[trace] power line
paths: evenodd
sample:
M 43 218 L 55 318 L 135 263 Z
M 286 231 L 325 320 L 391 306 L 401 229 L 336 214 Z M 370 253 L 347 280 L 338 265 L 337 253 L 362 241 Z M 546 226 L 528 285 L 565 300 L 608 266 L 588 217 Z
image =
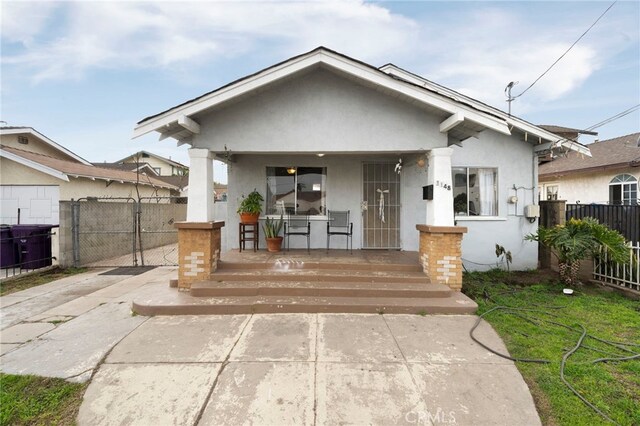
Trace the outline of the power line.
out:
M 638 104 L 628 109 L 608 118 L 585 129 L 585 130 L 590 131 L 603 126 L 610 123 L 631 113 L 639 109 L 640 108 L 640 104 Z
M 507 87 L 509 90 L 509 96 L 507 101 L 510 107 L 512 101 L 520 97 L 529 90 L 543 77 L 579 42 L 599 21 L 617 2 L 616 0 L 607 8 L 575 42 L 554 62 L 532 83 L 527 87 L 524 91 L 517 95 L 512 97 L 510 95 L 510 89 L 517 83 L 511 82 Z

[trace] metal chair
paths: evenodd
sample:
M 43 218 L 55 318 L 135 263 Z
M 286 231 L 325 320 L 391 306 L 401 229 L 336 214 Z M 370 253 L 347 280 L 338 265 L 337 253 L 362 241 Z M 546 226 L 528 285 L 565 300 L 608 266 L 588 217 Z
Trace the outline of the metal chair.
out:
M 336 211 L 328 210 L 327 233 L 327 253 L 330 248 L 330 240 L 331 236 L 338 235 L 346 236 L 346 248 L 348 251 L 350 246 L 352 253 L 353 241 L 352 243 L 353 223 L 349 221 L 350 215 L 350 211 Z M 349 246 L 349 241 L 352 244 Z
M 298 236 L 306 236 L 307 240 L 307 249 L 310 253 L 310 234 L 311 228 L 309 219 L 307 215 L 289 215 L 286 220 L 284 224 L 284 234 L 286 241 L 287 250 L 290 251 L 290 243 L 289 239 L 291 235 Z

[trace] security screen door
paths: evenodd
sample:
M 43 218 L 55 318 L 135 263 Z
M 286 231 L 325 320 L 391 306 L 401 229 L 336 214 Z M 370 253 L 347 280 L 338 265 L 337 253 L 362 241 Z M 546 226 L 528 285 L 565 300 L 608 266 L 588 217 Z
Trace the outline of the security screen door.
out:
M 363 217 L 362 224 L 362 249 L 401 249 L 400 236 L 400 175 L 394 171 L 395 163 L 375 163 L 363 163 L 363 188 L 362 213 Z

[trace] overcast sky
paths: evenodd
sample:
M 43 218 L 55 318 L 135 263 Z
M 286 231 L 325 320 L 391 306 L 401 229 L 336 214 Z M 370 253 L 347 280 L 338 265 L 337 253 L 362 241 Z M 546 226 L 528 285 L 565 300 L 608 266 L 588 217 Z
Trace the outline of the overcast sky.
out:
M 90 161 L 113 161 L 143 149 L 189 164 L 185 146 L 178 148 L 172 138 L 159 142 L 156 134 L 130 140 L 135 122 L 278 62 L 321 45 L 377 66 L 390 62 L 506 111 L 504 88 L 509 81 L 520 81 L 513 91 L 516 95 L 530 84 L 582 34 L 612 2 L 368 2 L 350 1 L 276 2 L 1 2 L 1 119 L 11 125 L 31 126 Z M 585 128 L 640 103 L 640 1 L 619 1 L 561 62 L 513 105 L 513 113 L 533 123 Z M 598 129 L 601 140 L 640 131 L 640 111 Z M 222 180 L 223 167 L 216 166 L 216 180 Z

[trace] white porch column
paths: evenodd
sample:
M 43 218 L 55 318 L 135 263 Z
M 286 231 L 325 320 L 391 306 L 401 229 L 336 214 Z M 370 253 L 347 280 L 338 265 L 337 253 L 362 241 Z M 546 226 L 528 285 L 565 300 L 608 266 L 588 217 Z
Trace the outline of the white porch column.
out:
M 208 222 L 214 220 L 213 210 L 214 206 L 213 169 L 213 155 L 209 149 L 195 148 L 188 149 L 190 159 L 189 180 L 187 215 L 186 222 Z
M 426 217 L 426 224 L 432 226 L 454 226 L 454 217 L 453 200 L 452 181 L 451 156 L 453 152 L 453 148 L 435 148 L 430 151 L 428 156 L 427 185 L 433 185 L 433 200 L 427 200 Z

